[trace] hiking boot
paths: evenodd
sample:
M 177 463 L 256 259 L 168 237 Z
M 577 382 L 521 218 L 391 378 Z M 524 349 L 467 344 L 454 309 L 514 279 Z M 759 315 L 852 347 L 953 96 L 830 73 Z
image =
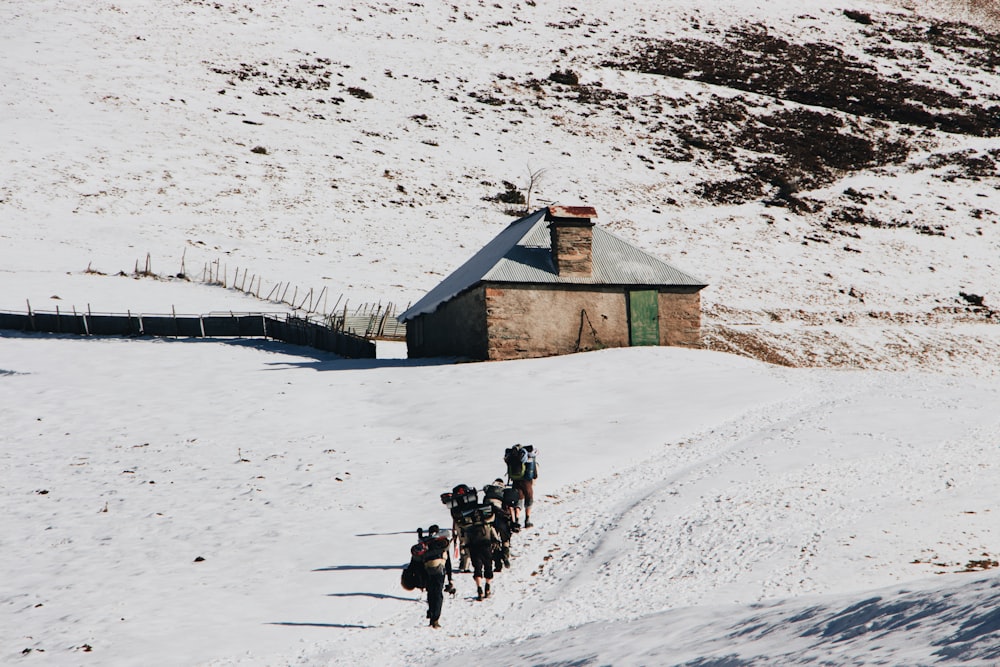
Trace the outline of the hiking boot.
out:
M 487 583 L 486 582 L 484 591 L 485 597 L 489 597 L 491 593 L 491 587 L 489 583 Z
M 482 600 L 484 596 L 484 592 L 482 587 L 477 587 L 477 599 L 481 601 Z
M 439 622 L 440 621 L 435 620 L 430 623 L 430 627 L 435 628 L 440 628 L 441 626 Z
M 503 561 L 504 565 L 506 568 L 510 568 L 511 567 L 509 558 L 505 557 L 504 557 Z
M 529 520 L 526 520 L 524 526 L 525 528 L 529 528 L 533 527 L 534 524 Z

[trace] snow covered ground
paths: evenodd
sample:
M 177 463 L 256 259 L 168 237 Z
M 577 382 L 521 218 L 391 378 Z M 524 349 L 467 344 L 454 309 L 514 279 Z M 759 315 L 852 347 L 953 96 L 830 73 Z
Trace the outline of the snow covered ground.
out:
M 810 609 L 801 658 L 826 654 L 830 660 L 931 660 L 937 645 L 911 643 L 911 624 L 885 624 L 930 605 L 920 625 L 935 638 L 959 633 L 983 613 L 955 614 L 955 608 L 996 593 L 975 574 L 960 573 L 970 562 L 994 560 L 998 538 L 990 500 L 1000 475 L 994 455 L 1000 430 L 997 381 L 905 374 L 780 369 L 718 353 L 669 349 L 615 350 L 569 357 L 493 364 L 430 364 L 391 358 L 360 362 L 259 342 L 87 340 L 6 335 L 0 348 L 4 418 L 2 473 L 5 504 L 3 639 L 7 661 L 26 649 L 51 664 L 433 664 L 441 654 L 498 644 L 492 664 L 544 664 L 599 655 L 604 664 L 681 664 L 685 658 L 757 654 L 787 661 L 789 628 L 771 634 L 758 627 L 752 641 L 723 639 L 758 622 L 777 627 Z M 457 575 L 458 598 L 447 601 L 442 632 L 427 630 L 419 597 L 399 588 L 398 576 L 416 527 L 448 520 L 437 495 L 458 483 L 481 486 L 502 472 L 502 447 L 532 441 L 541 451 L 537 528 L 517 536 L 513 569 L 498 575 L 494 599 L 478 604 L 469 575 Z M 895 601 L 901 583 L 918 588 L 876 612 L 847 645 L 825 631 L 835 613 L 875 595 Z M 995 621 L 967 650 L 971 656 L 996 645 Z M 584 627 L 600 622 L 601 640 Z
M 34 665 L 552 665 L 997 664 L 998 534 L 991 504 L 998 484 L 1000 345 L 994 314 L 1000 195 L 995 138 L 870 118 L 698 79 L 636 72 L 620 64 L 650 39 L 688 39 L 693 46 L 737 34 L 829 45 L 885 74 L 935 89 L 943 109 L 975 122 L 976 109 L 994 106 L 999 77 L 990 34 L 934 22 L 899 4 L 778 2 L 403 3 L 10 0 L 0 4 L 0 135 L 0 309 L 179 312 L 283 310 L 267 293 L 279 284 L 355 303 L 412 303 L 511 220 L 494 199 L 508 180 L 523 190 L 530 170 L 546 170 L 532 203 L 593 204 L 609 229 L 712 283 L 704 292 L 706 350 L 620 349 L 556 358 L 485 364 L 406 359 L 401 344 L 380 342 L 378 360 L 347 360 L 313 350 L 254 340 L 101 340 L 0 332 L 0 663 Z M 515 537 L 513 567 L 497 576 L 495 597 L 476 603 L 470 575 L 458 575 L 438 632 L 426 628 L 423 600 L 398 584 L 416 527 L 448 521 L 438 496 L 460 482 L 480 487 L 502 473 L 502 450 L 517 441 L 541 450 L 537 527 Z M 721 203 L 705 195 L 744 177 L 762 151 L 793 162 L 769 136 L 743 137 L 740 127 L 769 127 L 783 110 L 844 127 L 875 142 L 906 141 L 904 161 L 845 167 L 828 182 Z M 261 280 L 260 298 L 203 279 L 221 273 L 230 287 L 237 269 Z M 730 142 L 691 135 L 694 118 Z M 553 83 L 551 73 L 578 73 L 580 85 Z M 943 48 L 938 35 L 961 35 L 962 48 Z
M 596 664 L 682 664 L 686 659 L 763 655 L 771 661 L 842 660 L 933 661 L 937 639 L 960 634 L 971 622 L 988 624 L 962 655 L 983 657 L 997 645 L 988 603 L 967 614 L 955 611 L 996 592 L 966 565 L 996 558 L 997 535 L 991 493 L 1000 479 L 995 453 L 1000 425 L 997 381 L 909 374 L 781 369 L 719 353 L 670 349 L 614 350 L 569 357 L 487 364 L 430 364 L 398 359 L 351 361 L 261 342 L 87 340 L 6 335 L 0 345 L 5 509 L 3 630 L 6 661 L 27 649 L 45 664 L 434 664 L 442 654 L 499 645 L 484 664 L 549 664 L 594 658 Z M 493 599 L 476 603 L 470 575 L 457 575 L 458 597 L 447 600 L 441 632 L 426 629 L 420 597 L 399 588 L 398 576 L 417 526 L 448 522 L 437 495 L 461 482 L 480 487 L 502 473 L 502 449 L 513 442 L 533 442 L 541 450 L 537 527 L 516 537 L 513 568 L 498 575 Z M 883 600 L 845 644 L 835 623 L 846 608 L 877 596 Z

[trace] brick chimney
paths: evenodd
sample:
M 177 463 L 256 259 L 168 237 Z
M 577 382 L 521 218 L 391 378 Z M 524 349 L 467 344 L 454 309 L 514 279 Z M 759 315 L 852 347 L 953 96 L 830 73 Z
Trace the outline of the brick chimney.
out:
M 593 221 L 597 216 L 595 208 L 582 206 L 549 206 L 546 213 L 546 219 L 549 223 L 552 256 L 558 275 L 565 277 L 590 277 L 592 273 L 592 229 L 595 223 Z

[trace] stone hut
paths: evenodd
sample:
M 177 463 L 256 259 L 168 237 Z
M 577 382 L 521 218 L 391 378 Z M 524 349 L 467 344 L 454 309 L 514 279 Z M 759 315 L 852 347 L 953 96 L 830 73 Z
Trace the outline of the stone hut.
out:
M 596 209 L 584 206 L 549 206 L 515 221 L 459 268 L 398 317 L 405 323 L 409 358 L 451 356 L 482 360 L 500 360 L 558 355 L 605 348 L 646 345 L 700 346 L 700 291 L 706 283 L 662 261 L 596 225 Z

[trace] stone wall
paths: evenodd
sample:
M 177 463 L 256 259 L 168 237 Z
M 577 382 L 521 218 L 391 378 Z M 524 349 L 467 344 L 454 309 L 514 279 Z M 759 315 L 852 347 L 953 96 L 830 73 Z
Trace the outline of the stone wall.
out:
M 658 297 L 660 344 L 667 346 L 701 347 L 701 313 L 700 292 L 682 293 L 661 292 Z
M 424 357 L 453 356 L 486 360 L 500 360 L 550 356 L 630 345 L 626 290 L 620 287 L 587 286 L 583 287 L 491 285 L 478 287 L 442 305 L 433 313 L 416 317 L 407 324 L 408 357 Z M 660 345 L 701 347 L 699 293 L 660 292 L 658 298 Z
M 494 360 L 549 356 L 610 347 L 628 346 L 628 329 L 625 296 L 619 288 L 605 288 L 567 289 L 561 286 L 545 287 L 527 287 L 495 286 L 485 288 L 485 300 L 489 325 L 488 358 Z

